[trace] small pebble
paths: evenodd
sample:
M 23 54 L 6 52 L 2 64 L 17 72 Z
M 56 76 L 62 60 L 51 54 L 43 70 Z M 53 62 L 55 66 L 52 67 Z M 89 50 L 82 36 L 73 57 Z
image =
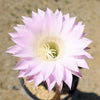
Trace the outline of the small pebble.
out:
M 12 86 L 12 89 L 15 90 L 20 90 L 20 86 Z

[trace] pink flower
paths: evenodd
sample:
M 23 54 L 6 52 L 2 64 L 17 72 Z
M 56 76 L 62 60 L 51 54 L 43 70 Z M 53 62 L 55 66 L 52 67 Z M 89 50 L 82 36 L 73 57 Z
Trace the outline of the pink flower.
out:
M 48 86 L 49 92 L 54 86 L 56 82 L 58 86 L 62 86 L 63 82 L 64 81 L 71 89 L 72 81 L 72 74 L 81 77 L 81 74 L 78 67 L 87 68 L 88 70 L 88 66 L 84 59 L 91 58 L 92 58 L 91 55 L 86 52 L 87 47 L 92 41 L 86 38 L 85 37 L 86 33 L 83 33 L 84 29 L 84 25 L 82 25 L 82 22 L 75 22 L 76 17 L 69 18 L 69 14 L 64 15 L 63 16 L 61 11 L 56 10 L 54 14 L 48 7 L 45 13 L 43 10 L 38 9 L 38 13 L 32 12 L 32 18 L 28 17 L 23 17 L 23 21 L 25 25 L 19 25 L 13 28 L 18 32 L 13 33 L 9 33 L 9 34 L 16 45 L 11 47 L 7 50 L 8 53 L 12 53 L 14 56 L 19 57 L 22 59 L 19 61 L 14 69 L 19 70 L 20 70 L 18 77 L 27 77 L 26 82 L 29 82 L 34 81 L 34 86 L 35 86 L 39 85 L 42 81 L 46 81 Z

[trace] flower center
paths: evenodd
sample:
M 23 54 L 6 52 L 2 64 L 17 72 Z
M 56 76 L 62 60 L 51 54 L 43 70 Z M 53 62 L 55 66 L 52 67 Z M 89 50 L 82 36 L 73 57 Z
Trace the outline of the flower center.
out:
M 37 39 L 39 41 L 36 41 L 35 47 L 36 45 L 35 50 L 36 57 L 43 61 L 55 61 L 59 59 L 60 60 L 63 56 L 65 54 L 66 48 L 64 41 L 62 40 L 63 39 L 57 36 L 53 36 L 47 35 L 49 36 L 42 36 Z
M 51 41 L 49 42 L 50 41 L 45 41 L 45 42 L 41 44 L 40 48 L 37 49 L 39 49 L 38 54 L 38 55 L 42 60 L 46 60 L 50 61 L 54 60 L 58 57 L 59 53 L 59 48 L 57 44 L 57 43 Z
M 49 60 L 53 60 L 54 59 L 58 56 L 59 50 L 58 45 L 56 43 L 52 42 L 48 42 L 44 44 L 43 43 L 43 48 L 45 59 Z

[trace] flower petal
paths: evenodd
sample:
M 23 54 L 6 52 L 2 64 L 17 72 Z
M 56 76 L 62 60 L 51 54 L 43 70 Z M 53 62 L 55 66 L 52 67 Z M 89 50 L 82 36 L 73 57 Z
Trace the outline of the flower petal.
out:
M 34 75 L 30 76 L 28 76 L 25 81 L 25 83 L 29 83 L 33 81 Z
M 24 75 L 26 71 L 27 70 L 20 70 L 19 74 L 18 75 L 19 79 L 21 77 L 24 77 Z
M 79 52 L 75 52 L 77 53 L 73 54 L 73 57 L 77 59 L 89 59 L 87 58 L 92 59 L 94 58 L 90 55 L 90 54 L 83 50 L 82 52 L 82 50 Z
M 30 64 L 32 64 L 34 60 L 32 59 L 34 58 L 22 58 L 17 64 L 14 69 L 15 70 L 20 70 L 27 69 L 28 68 Z
M 68 58 L 63 59 L 63 61 L 62 62 L 65 67 L 74 71 L 78 72 L 79 70 L 77 64 L 77 62 L 75 61 L 76 60 L 70 57 Z
M 43 10 L 39 9 L 38 10 L 38 14 L 42 17 L 44 17 L 45 13 Z
M 53 76 L 54 76 L 56 81 L 58 85 L 60 85 L 63 79 L 64 75 L 64 69 L 63 65 L 61 65 L 58 61 L 55 66 L 55 68 L 53 72 Z
M 71 90 L 72 82 L 72 75 L 70 71 L 65 68 L 65 77 L 64 81 L 68 86 Z
M 83 67 L 84 68 L 89 69 L 89 68 L 85 60 L 83 59 L 77 59 L 77 63 L 79 67 Z
M 7 33 L 13 38 L 19 37 L 18 33 Z
M 80 78 L 82 77 L 81 72 L 79 71 L 77 72 L 67 68 L 72 74 Z
M 49 91 L 51 91 L 54 86 L 56 82 L 53 75 L 51 74 L 47 80 L 46 81 L 48 88 Z
M 43 80 L 43 76 L 42 73 L 39 73 L 35 75 L 34 78 L 34 87 L 35 87 L 40 84 Z
M 44 79 L 45 80 L 48 78 L 53 71 L 54 69 L 54 63 L 43 63 L 42 66 L 41 72 L 42 72 Z
M 41 63 L 40 65 L 36 65 L 32 67 L 28 68 L 28 69 L 25 74 L 25 76 L 29 76 L 34 75 L 40 72 L 41 70 Z
M 76 39 L 80 39 L 83 33 L 85 25 L 83 25 L 77 24 L 79 25 L 75 25 L 74 29 L 72 31 L 71 36 L 72 36 Z
M 76 17 L 72 17 L 74 18 L 69 18 L 69 19 L 64 21 L 63 26 L 62 32 L 61 33 L 63 34 L 60 34 L 64 36 L 68 35 L 68 33 L 71 29 L 75 22 Z M 70 34 L 70 33 L 69 32 L 69 34 Z
M 19 51 L 14 54 L 14 56 L 19 57 L 34 57 L 33 51 L 32 53 L 31 51 L 26 49 L 23 49 Z
M 17 45 L 13 46 L 7 49 L 9 50 L 5 51 L 8 53 L 16 54 L 15 53 L 20 51 L 21 49 L 22 51 L 22 47 L 21 47 Z

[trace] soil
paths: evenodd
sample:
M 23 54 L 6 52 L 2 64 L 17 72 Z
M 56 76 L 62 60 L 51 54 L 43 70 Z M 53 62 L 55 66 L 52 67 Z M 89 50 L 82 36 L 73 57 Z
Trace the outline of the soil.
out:
M 61 10 L 64 13 L 62 14 L 70 13 L 70 16 L 77 16 L 77 21 L 83 21 L 83 25 L 84 23 L 86 25 L 85 29 L 85 33 L 88 33 L 87 37 L 94 41 L 93 42 L 89 47 L 91 48 L 89 51 L 94 58 L 93 60 L 87 60 L 87 62 L 89 66 L 90 70 L 84 69 L 81 70 L 82 72 L 83 77 L 80 79 L 77 90 L 73 98 L 73 100 L 100 100 L 100 77 L 99 79 L 100 73 L 100 27 L 100 0 L 0 0 L 0 66 L 0 100 L 32 100 L 25 92 L 22 87 L 17 77 L 18 73 L 17 71 L 13 70 L 13 68 L 16 64 L 16 60 L 19 59 L 14 57 L 9 54 L 5 53 L 8 47 L 12 46 L 14 44 L 11 40 L 9 35 L 7 34 L 10 32 L 14 32 L 16 31 L 12 28 L 18 24 L 22 24 L 22 20 L 21 22 L 22 17 L 20 16 L 31 16 L 31 11 L 37 11 L 38 7 L 39 8 L 43 10 L 46 10 L 47 7 L 53 10 L 54 11 L 57 9 Z M 33 93 L 41 99 L 39 100 L 51 100 L 51 99 L 54 94 L 54 93 L 52 90 L 50 93 L 43 87 L 42 86 L 34 88 L 31 85 L 32 90 Z M 28 89 L 29 87 L 30 85 L 28 85 Z

